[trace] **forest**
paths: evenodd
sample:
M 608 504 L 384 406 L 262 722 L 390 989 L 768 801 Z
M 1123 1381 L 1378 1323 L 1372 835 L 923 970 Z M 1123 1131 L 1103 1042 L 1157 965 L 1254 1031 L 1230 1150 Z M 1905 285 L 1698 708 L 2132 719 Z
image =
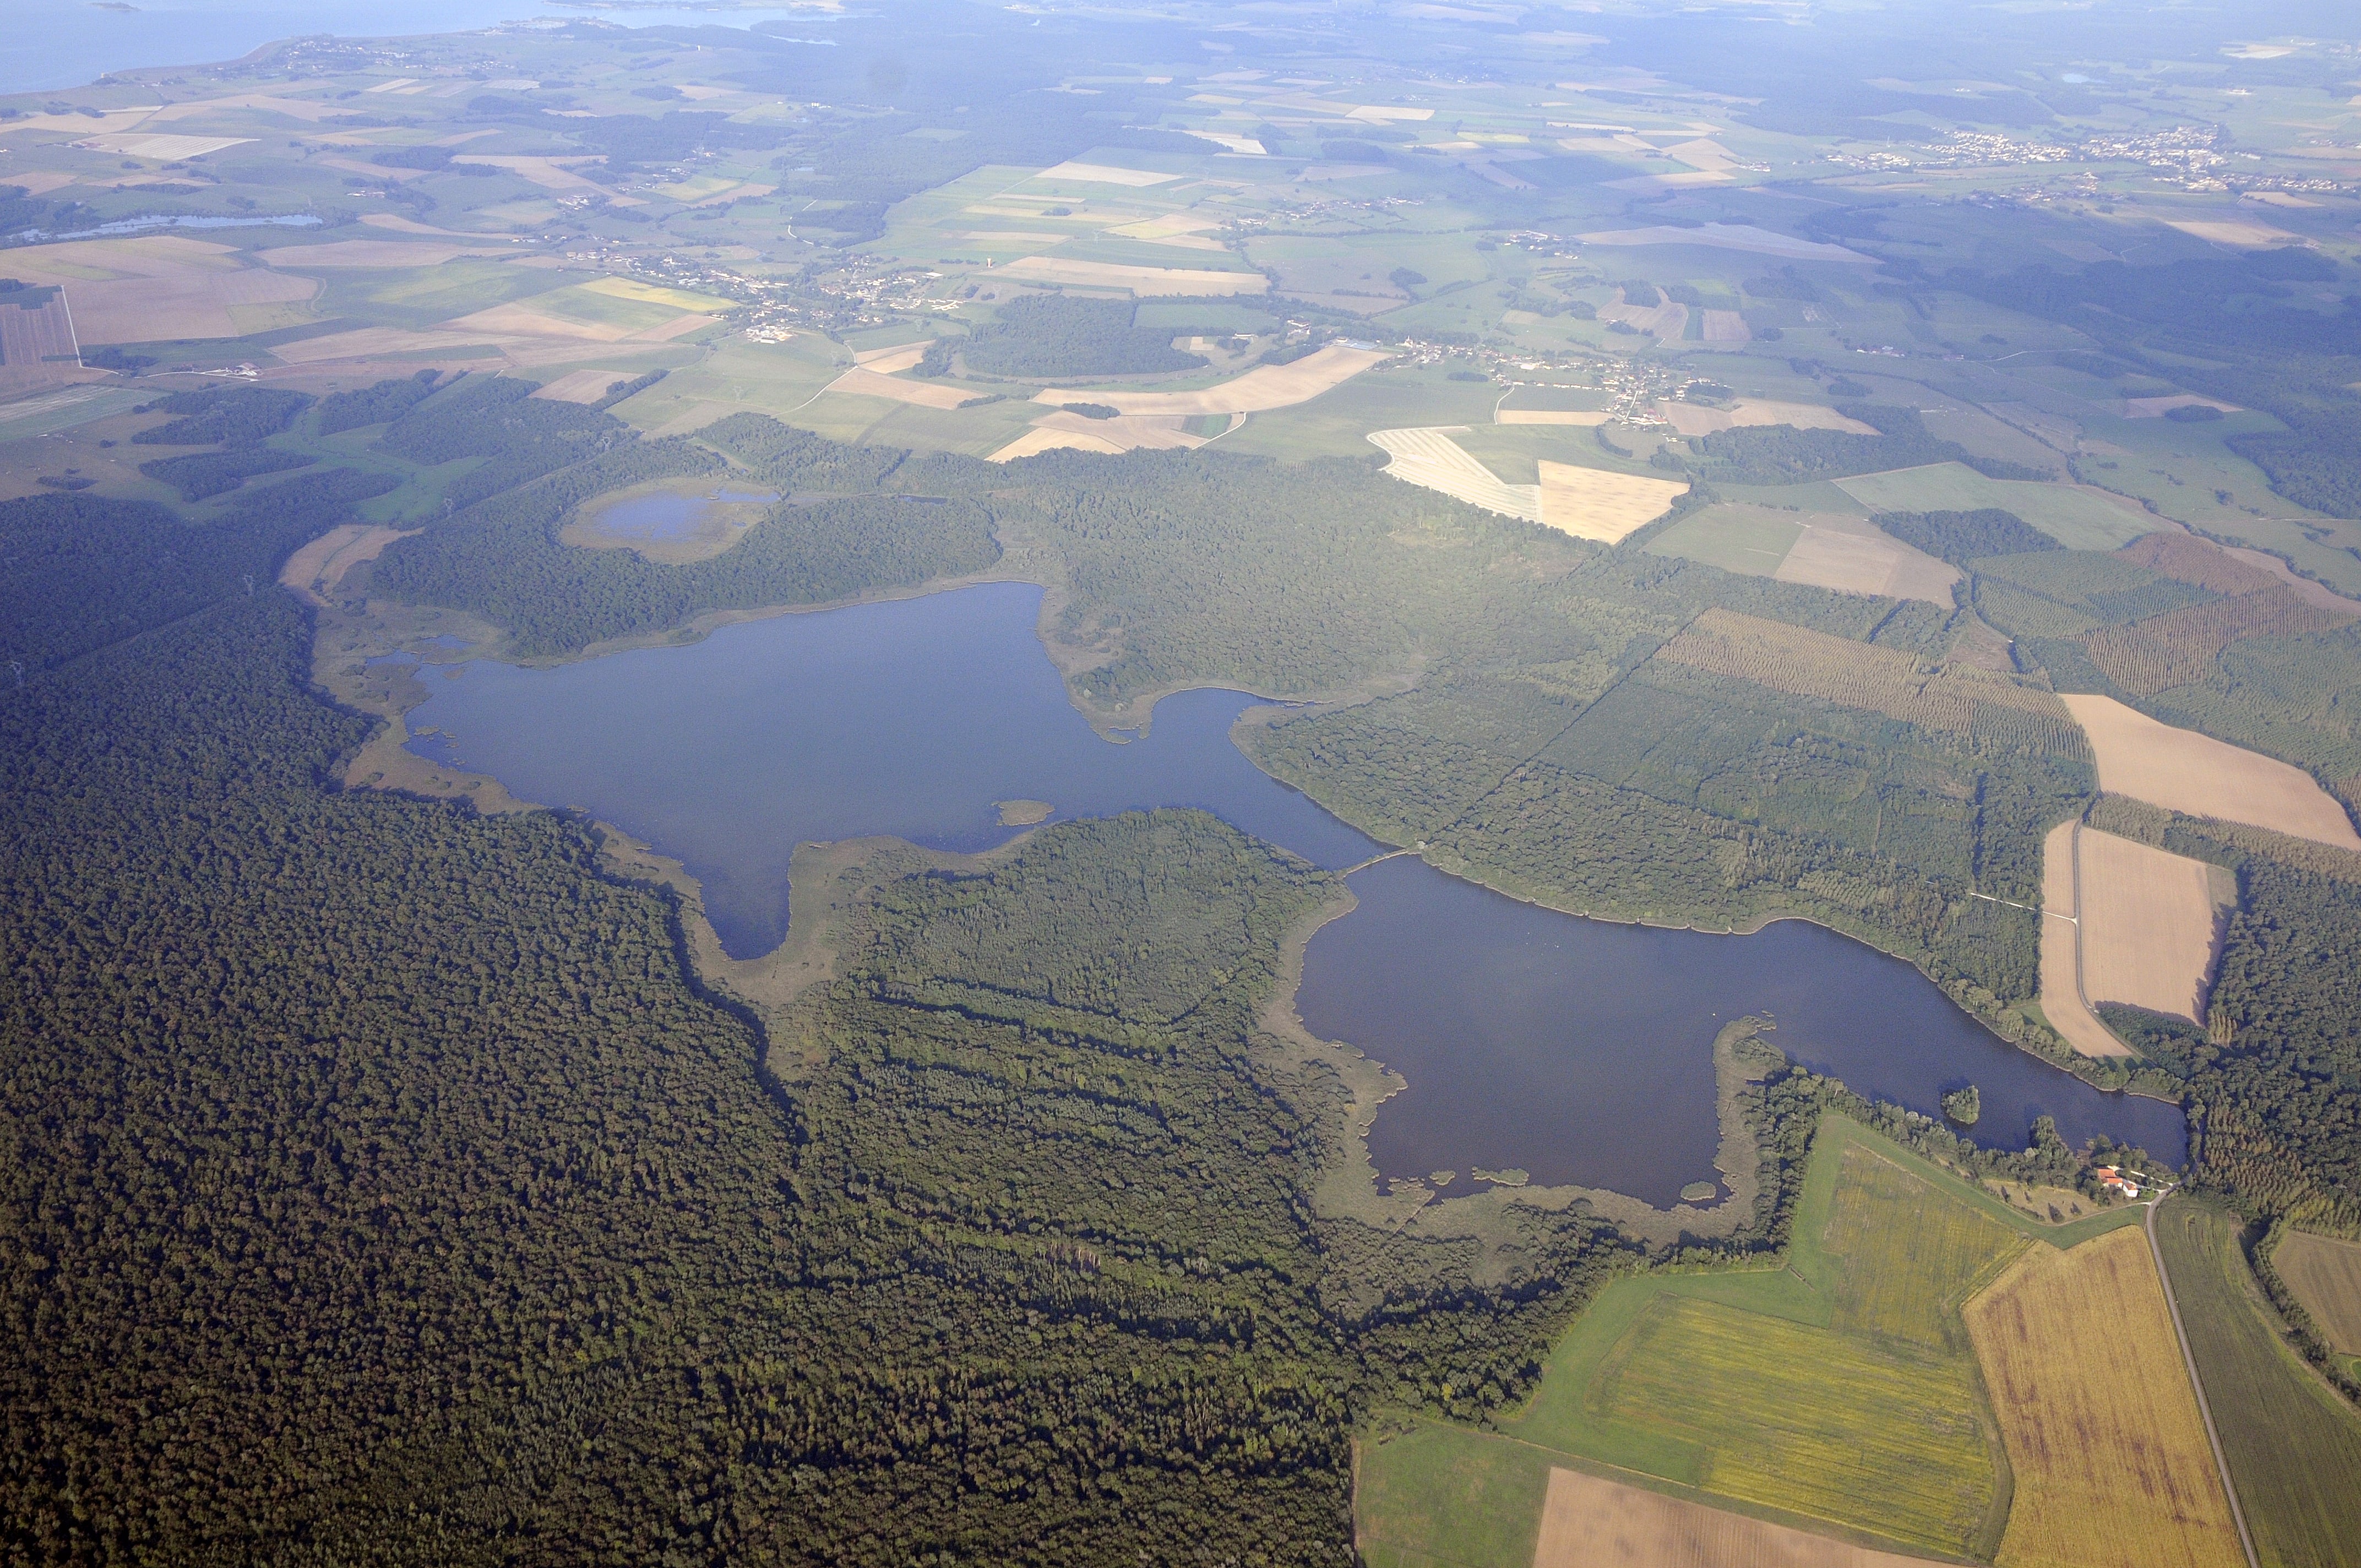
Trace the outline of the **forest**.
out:
M 1173 348 L 1174 330 L 1137 327 L 1137 306 L 1128 302 L 1056 295 L 1026 295 L 1000 306 L 994 321 L 972 332 L 964 340 L 935 339 L 917 370 L 922 375 L 948 374 L 955 353 L 970 370 L 1017 378 L 1115 375 L 1182 371 L 1205 366 L 1203 356 Z

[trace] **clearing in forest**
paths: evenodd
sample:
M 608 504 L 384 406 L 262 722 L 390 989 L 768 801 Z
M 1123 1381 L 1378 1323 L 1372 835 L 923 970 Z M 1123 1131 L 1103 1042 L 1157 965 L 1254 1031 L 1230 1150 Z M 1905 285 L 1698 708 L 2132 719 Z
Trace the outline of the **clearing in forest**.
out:
M 2191 730 L 2169 727 L 2110 696 L 2066 694 L 2061 699 L 2087 737 L 2095 755 L 2101 789 L 2188 815 L 2248 824 L 2360 852 L 2361 839 L 2342 807 L 2308 774 L 2290 765 Z
M 2081 955 L 2076 839 L 2083 829 L 2080 821 L 2070 819 L 2051 828 L 2044 839 L 2042 914 L 2039 937 L 2039 1005 L 2046 1021 L 2077 1053 L 2096 1058 L 2128 1057 L 2131 1049 L 2101 1021 L 2083 992 L 2081 975 Z
M 2235 902 L 2235 878 L 2226 870 L 2125 838 L 2083 827 L 2075 837 L 2081 992 L 2088 1002 L 2128 1004 L 2202 1025 L 2224 905 Z
M 2361 1243 L 2290 1229 L 2271 1256 L 2273 1264 L 2332 1347 L 2344 1354 L 2361 1356 Z
M 314 606 L 326 605 L 346 575 L 363 563 L 377 559 L 391 543 L 418 531 L 404 531 L 382 525 L 340 524 L 296 550 L 282 566 L 278 581 Z
M 1927 1560 L 1860 1546 L 1564 1468 L 1552 1467 L 1532 1568 L 1904 1568 Z
M 1389 356 L 1386 351 L 1331 344 L 1299 360 L 1280 366 L 1260 366 L 1229 380 L 1193 391 L 1171 392 L 1123 391 L 1107 388 L 1044 389 L 1033 400 L 1049 405 L 1091 401 L 1110 406 L 1126 415 L 1180 416 L 1249 413 L 1291 406 L 1315 399 Z
M 1995 1562 L 2003 1568 L 2242 1568 L 2245 1561 L 2146 1237 L 2127 1227 L 2067 1252 L 2031 1247 L 1990 1288 L 1967 1303 L 1965 1317 L 1996 1409 L 2014 1475 L 2014 1499 Z
M 1654 656 L 1785 692 L 1873 711 L 1918 726 L 1995 742 L 2069 754 L 2081 751 L 2080 737 L 2058 696 L 1963 664 L 1930 669 L 1911 654 L 1718 608 L 1706 610 Z

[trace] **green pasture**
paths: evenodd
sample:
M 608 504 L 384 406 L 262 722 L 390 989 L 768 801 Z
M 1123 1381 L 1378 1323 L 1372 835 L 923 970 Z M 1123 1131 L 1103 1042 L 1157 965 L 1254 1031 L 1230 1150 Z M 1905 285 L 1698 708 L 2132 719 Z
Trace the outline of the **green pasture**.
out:
M 1365 439 L 1370 432 L 1385 429 L 1452 424 L 1488 425 L 1498 389 L 1488 382 L 1452 382 L 1439 370 L 1367 371 L 1318 398 L 1292 407 L 1251 414 L 1245 427 L 1219 443 L 1219 450 L 1254 453 L 1296 462 L 1318 456 L 1378 456 L 1378 450 Z
M 1724 503 L 1703 509 L 1675 522 L 1644 546 L 1649 553 L 1697 561 L 1735 573 L 1761 576 L 1774 573 L 1803 532 L 1802 514 L 1747 503 Z
M 1837 480 L 1838 486 L 1873 512 L 1961 510 L 1995 508 L 2013 512 L 2071 550 L 2110 551 L 2155 530 L 2158 523 L 2135 509 L 2070 487 L 2037 481 L 1993 480 L 1960 463 L 1946 463 Z
M 2157 1215 L 2158 1237 L 2227 1462 L 2263 1568 L 2341 1568 L 2353 1563 L 2361 1530 L 2361 1415 L 2294 1355 L 2281 1338 L 2275 1313 L 2264 1301 L 2238 1242 L 2238 1217 L 2208 1202 L 2177 1198 L 2165 1203 Z
M 2011 1480 L 1960 1314 L 1961 1306 L 2033 1238 L 2064 1247 L 2138 1220 L 2137 1210 L 2122 1209 L 2064 1227 L 2037 1226 L 1992 1197 L 1843 1117 L 1822 1120 L 1783 1266 L 1640 1273 L 1615 1281 L 1585 1310 L 1552 1354 L 1532 1400 L 1487 1431 L 1422 1420 L 1401 1436 L 1376 1436 L 1363 1449 L 1356 1503 L 1365 1553 L 1378 1568 L 1441 1562 L 1519 1568 L 1530 1563 L 1549 1465 L 1565 1464 L 1828 1534 L 1936 1556 L 1990 1556 L 2004 1526 Z

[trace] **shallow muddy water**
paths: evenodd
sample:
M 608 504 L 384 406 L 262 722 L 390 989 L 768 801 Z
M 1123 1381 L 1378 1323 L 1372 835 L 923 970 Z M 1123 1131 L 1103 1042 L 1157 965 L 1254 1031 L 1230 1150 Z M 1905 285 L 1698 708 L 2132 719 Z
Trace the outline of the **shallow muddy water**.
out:
M 1400 856 L 1353 874 L 1356 910 L 1320 929 L 1307 948 L 1298 1010 L 1314 1035 L 1350 1042 L 1404 1075 L 1410 1087 L 1383 1103 L 1369 1134 L 1372 1160 L 1386 1179 L 1456 1171 L 1447 1195 L 1469 1191 L 1473 1169 L 1526 1169 L 1535 1183 L 1597 1185 L 1668 1207 L 1686 1183 L 1713 1179 L 1718 1134 L 1711 1044 L 1721 1025 L 1752 1013 L 1774 1019 L 1769 1043 L 1865 1095 L 1935 1113 L 1942 1092 L 1975 1082 L 1983 1112 L 1971 1135 L 1993 1147 L 2024 1148 L 2035 1116 L 2049 1113 L 2070 1146 L 2103 1132 L 2178 1163 L 2186 1157 L 2181 1111 L 2161 1102 L 2103 1093 L 1994 1037 L 1909 965 L 1814 924 L 1784 920 L 1743 938 L 1614 924 L 1529 906 Z
M 776 501 L 781 498 L 773 492 L 720 488 L 706 495 L 691 495 L 662 490 L 631 498 L 604 508 L 591 521 L 598 532 L 615 538 L 656 541 L 682 540 L 694 536 L 709 515 L 720 508 Z
M 1072 707 L 1036 634 L 1040 588 L 993 583 L 928 597 L 736 624 L 693 644 L 637 650 L 541 670 L 478 660 L 425 672 L 429 699 L 410 713 L 413 752 L 497 777 L 521 798 L 587 810 L 681 860 L 704 885 L 706 909 L 732 957 L 758 957 L 787 932 L 789 861 L 797 843 L 888 834 L 943 850 L 976 851 L 1013 837 L 999 803 L 1047 802 L 1055 819 L 1194 805 L 1329 869 L 1359 864 L 1382 848 L 1252 765 L 1228 736 L 1253 696 L 1217 689 L 1178 694 L 1157 704 L 1148 733 L 1123 743 L 1100 739 Z M 1456 1170 L 1449 1196 L 1477 1189 L 1473 1170 L 1524 1168 L 1537 1183 L 1598 1185 L 1667 1206 L 1687 1182 L 1715 1179 L 1716 1096 L 1709 1047 L 1721 1024 L 1752 1012 L 1775 1016 L 1774 1045 L 1866 1094 L 1935 1113 L 1943 1091 L 1975 1081 L 1985 1111 L 1975 1134 L 1993 1145 L 2021 1148 L 2034 1115 L 2050 1113 L 2070 1144 L 2103 1131 L 2178 1161 L 2186 1148 L 2180 1111 L 2161 1102 L 2104 1095 L 1992 1036 L 1907 964 L 1801 921 L 1741 938 L 1612 925 L 1527 906 L 1400 857 L 1354 874 L 1359 909 L 1321 929 L 1308 947 L 1299 1010 L 1316 1035 L 1354 1044 L 1403 1074 L 1411 1087 L 1380 1108 L 1369 1137 L 1378 1169 L 1389 1179 Z
M 770 950 L 787 931 L 787 867 L 796 844 L 886 833 L 932 848 L 972 853 L 1021 830 L 1002 825 L 997 801 L 1046 801 L 1056 819 L 1193 805 L 1327 868 L 1356 864 L 1380 847 L 1254 766 L 1227 738 L 1237 715 L 1258 699 L 1229 690 L 1185 692 L 1157 704 L 1148 734 L 1125 744 L 1102 740 L 1071 705 L 1035 632 L 1042 590 L 1028 584 L 991 584 L 916 598 L 731 625 L 692 645 L 631 651 L 543 670 L 472 661 L 456 678 L 429 677 L 430 699 L 410 714 L 415 753 L 492 775 L 525 800 L 586 809 L 680 860 L 703 882 L 706 907 L 728 953 L 743 959 Z

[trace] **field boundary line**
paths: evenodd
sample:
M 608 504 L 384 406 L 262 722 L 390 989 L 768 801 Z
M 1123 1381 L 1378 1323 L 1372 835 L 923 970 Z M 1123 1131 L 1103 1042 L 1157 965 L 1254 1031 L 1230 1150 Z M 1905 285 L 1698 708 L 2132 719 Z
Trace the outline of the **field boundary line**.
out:
M 2163 1290 L 2187 1371 L 2248 1567 L 2260 1568 L 2257 1555 L 2218 1433 L 2155 1229 L 2156 1215 L 2162 1199 L 2148 1201 L 2144 1230 Z

